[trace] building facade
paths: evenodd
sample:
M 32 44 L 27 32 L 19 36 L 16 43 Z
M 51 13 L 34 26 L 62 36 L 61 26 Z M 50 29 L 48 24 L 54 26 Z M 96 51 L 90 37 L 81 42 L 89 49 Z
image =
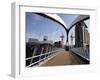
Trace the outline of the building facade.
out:
M 89 47 L 90 43 L 90 35 L 86 27 L 85 28 L 85 23 L 84 22 L 80 22 L 76 24 L 75 31 L 75 47 L 84 47 L 88 45 Z

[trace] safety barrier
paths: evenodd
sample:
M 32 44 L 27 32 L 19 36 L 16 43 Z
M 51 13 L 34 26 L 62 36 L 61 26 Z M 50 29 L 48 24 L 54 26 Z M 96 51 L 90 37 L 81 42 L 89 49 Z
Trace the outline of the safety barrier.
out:
M 72 48 L 71 51 L 80 56 L 89 61 L 90 57 L 89 50 L 88 48 L 80 47 L 76 48 Z
M 59 51 L 60 50 L 53 50 L 55 51 L 46 52 L 48 53 L 43 53 L 39 55 L 33 56 L 25 59 L 27 60 L 25 61 L 30 60 L 31 60 L 30 64 L 27 66 L 25 67 L 31 67 L 37 65 L 41 62 L 47 59 L 53 55 L 51 54 L 53 54 Z

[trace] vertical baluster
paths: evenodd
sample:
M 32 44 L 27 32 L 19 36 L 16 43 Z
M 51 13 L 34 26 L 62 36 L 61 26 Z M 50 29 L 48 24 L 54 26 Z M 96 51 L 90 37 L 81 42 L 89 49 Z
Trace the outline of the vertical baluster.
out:
M 35 47 L 33 52 L 32 56 L 34 56 L 37 50 L 37 47 Z M 33 57 L 30 62 L 31 65 L 33 61 Z
M 42 47 L 39 59 L 39 63 L 41 60 L 41 56 L 43 52 L 44 48 Z
M 48 51 L 49 45 L 48 43 L 46 50 L 45 58 L 46 60 L 46 55 Z

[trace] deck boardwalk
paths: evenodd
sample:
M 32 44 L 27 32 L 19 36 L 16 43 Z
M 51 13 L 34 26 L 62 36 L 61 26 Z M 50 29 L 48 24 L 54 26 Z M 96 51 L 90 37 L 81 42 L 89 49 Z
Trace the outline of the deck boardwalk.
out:
M 53 66 L 66 65 L 75 65 L 80 64 L 84 64 L 86 63 L 82 60 L 80 59 L 82 58 L 80 58 L 73 53 L 72 53 L 68 51 L 62 50 L 64 51 L 56 52 L 59 54 L 50 59 L 46 61 L 39 65 L 42 66 Z

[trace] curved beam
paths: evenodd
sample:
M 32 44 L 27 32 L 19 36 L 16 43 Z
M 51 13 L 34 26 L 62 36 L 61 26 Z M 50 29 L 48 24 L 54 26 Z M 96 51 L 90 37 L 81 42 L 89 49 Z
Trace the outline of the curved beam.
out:
M 61 24 L 63 28 L 67 31 L 68 31 L 67 26 L 63 20 L 56 14 L 44 13 L 38 13 L 36 14 L 41 15 L 50 19 L 60 24 L 60 26 Z
M 68 42 L 69 44 L 68 37 L 68 32 L 69 32 L 67 28 L 67 26 L 63 20 L 56 14 L 47 14 L 45 13 L 44 15 L 48 16 L 48 17 L 62 25 L 63 29 L 64 28 L 66 32 L 66 46 L 67 44 Z
M 55 21 L 61 25 L 63 25 L 61 26 L 65 29 L 67 37 L 66 40 L 66 44 L 69 42 L 68 39 L 69 32 L 74 26 L 75 25 L 78 23 L 83 21 L 89 19 L 89 15 L 81 15 L 76 18 L 72 23 L 69 29 L 68 30 L 67 26 L 63 20 L 56 14 L 42 13 L 38 13 L 36 14 L 41 15 Z
M 90 18 L 89 15 L 81 15 L 77 17 L 72 23 L 69 29 L 67 30 L 70 31 L 73 27 L 73 26 L 80 22 L 81 22 Z M 86 26 L 86 25 L 85 24 L 85 26 Z
M 60 18 L 57 14 L 53 14 L 45 13 L 43 14 L 53 19 L 61 24 L 67 28 L 67 26 L 64 21 L 64 20 Z

